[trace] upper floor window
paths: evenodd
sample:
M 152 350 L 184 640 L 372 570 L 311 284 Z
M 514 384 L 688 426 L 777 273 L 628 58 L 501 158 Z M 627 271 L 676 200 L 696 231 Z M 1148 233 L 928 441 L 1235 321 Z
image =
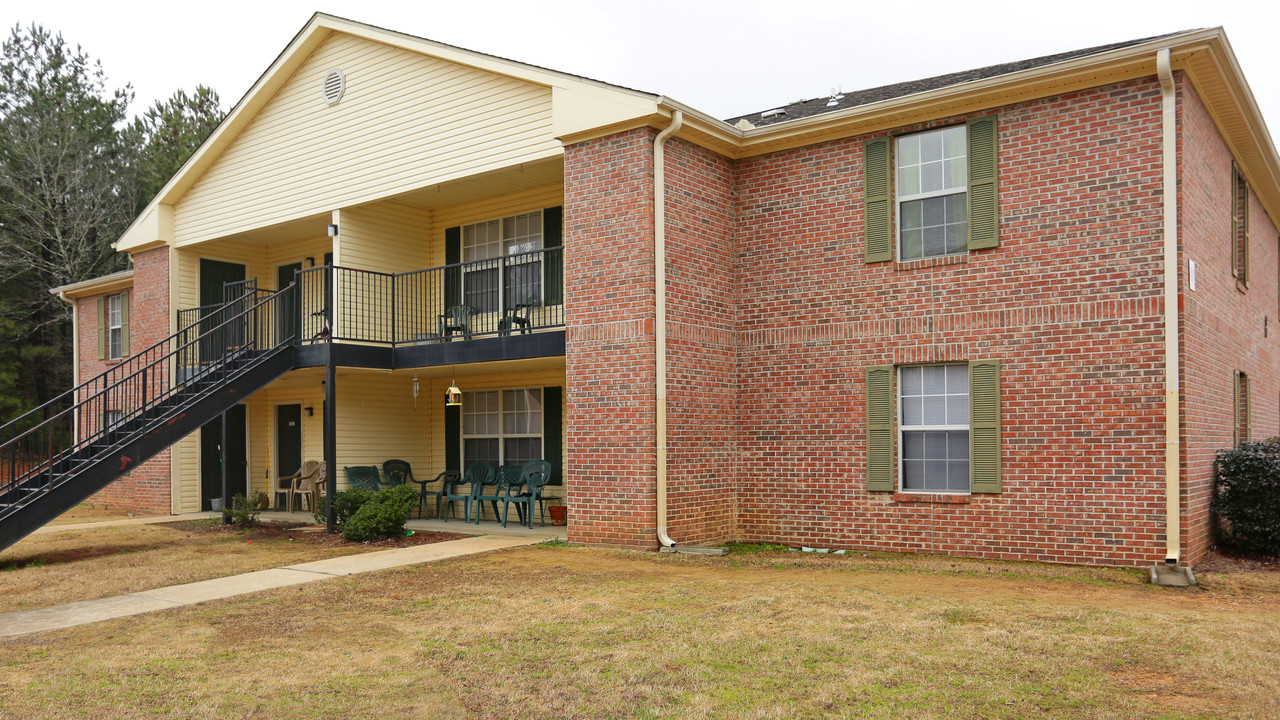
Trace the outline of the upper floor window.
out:
M 541 257 L 537 255 L 522 255 L 543 249 L 543 211 L 533 212 L 462 226 L 462 262 L 478 264 L 466 266 L 463 283 L 463 302 L 479 312 L 492 312 L 523 303 L 531 296 L 541 297 L 542 276 Z
M 123 327 L 124 323 L 123 294 L 108 296 L 106 318 L 108 354 L 109 359 L 120 359 L 123 355 Z
M 960 125 L 901 137 L 896 140 L 896 188 L 899 235 L 899 260 L 909 260 L 963 253 L 968 249 L 967 197 L 968 183 L 968 155 L 966 126 Z
M 1247 183 L 1239 169 L 1233 166 L 1232 221 L 1232 272 L 1239 282 L 1248 285 L 1248 206 L 1249 192 Z

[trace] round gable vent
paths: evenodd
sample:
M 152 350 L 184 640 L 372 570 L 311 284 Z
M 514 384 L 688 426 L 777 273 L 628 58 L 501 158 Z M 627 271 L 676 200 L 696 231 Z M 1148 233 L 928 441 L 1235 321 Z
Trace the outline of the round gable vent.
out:
M 345 77 L 341 70 L 337 69 L 333 69 L 328 72 L 323 82 L 322 90 L 324 101 L 329 105 L 334 105 L 342 98 L 345 88 Z

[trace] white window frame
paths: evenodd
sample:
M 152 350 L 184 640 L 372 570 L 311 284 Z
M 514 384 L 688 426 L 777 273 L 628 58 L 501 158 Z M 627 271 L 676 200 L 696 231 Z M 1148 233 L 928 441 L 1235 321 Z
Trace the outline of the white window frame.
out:
M 459 466 L 466 470 L 466 440 L 479 440 L 498 439 L 498 464 L 503 465 L 506 461 L 506 439 L 536 438 L 540 447 L 539 454 L 545 460 L 545 449 L 546 418 L 545 394 L 542 387 L 513 387 L 467 391 L 463 393 L 463 403 L 462 410 L 459 414 L 460 428 Z M 541 408 L 538 412 L 540 432 L 510 433 L 505 432 L 505 417 L 507 413 L 507 392 L 529 392 L 537 391 Z M 498 433 L 467 434 L 467 409 L 471 406 L 472 399 L 477 393 L 498 393 Z
M 916 494 L 929 494 L 968 495 L 972 494 L 972 455 L 970 451 L 968 489 L 961 490 L 907 489 L 905 485 L 905 436 L 906 432 L 953 431 L 964 431 L 969 433 L 970 447 L 972 442 L 972 432 L 971 423 L 935 425 L 906 425 L 903 407 L 903 371 L 910 368 L 927 367 L 963 367 L 968 374 L 968 366 L 964 363 L 938 363 L 923 365 L 901 365 L 896 368 L 895 386 L 896 390 L 897 416 L 896 430 L 897 458 L 898 467 L 897 482 L 898 492 Z M 972 397 L 972 388 L 971 383 L 968 388 L 968 395 L 971 409 Z
M 462 301 L 466 305 L 467 291 L 467 276 L 475 272 L 482 272 L 493 268 L 487 267 L 477 269 L 467 263 L 493 260 L 499 269 L 498 290 L 498 308 L 489 312 L 503 312 L 508 304 L 505 295 L 505 278 L 502 273 L 502 258 L 509 256 L 535 252 L 545 249 L 545 219 L 543 210 L 539 209 L 497 218 L 493 218 L 462 226 L 459 252 L 463 266 L 461 290 Z M 469 243 L 468 234 L 474 239 L 476 228 L 497 222 L 498 230 L 497 242 L 499 253 L 485 257 L 468 258 L 469 247 L 475 247 L 477 243 Z M 507 236 L 507 221 L 518 223 L 521 218 L 538 217 L 538 230 L 536 234 Z M 513 261 L 506 261 L 505 267 L 539 261 L 544 258 L 526 254 L 523 258 Z M 536 246 L 513 253 L 506 243 L 518 241 Z M 538 297 L 540 304 L 545 298 L 545 282 L 539 282 Z M 491 245 L 494 241 L 487 241 L 481 245 Z M 525 298 L 516 298 L 514 302 L 522 302 Z
M 966 211 L 968 200 L 968 127 L 962 124 L 935 128 L 920 132 L 894 137 L 893 156 L 893 187 L 895 202 L 895 257 L 900 262 L 908 262 L 963 255 L 968 253 L 967 242 L 964 249 L 939 255 L 925 255 L 915 258 L 902 258 L 903 236 L 903 216 L 902 207 L 904 203 L 954 195 L 965 195 Z M 939 134 L 958 128 L 964 130 L 964 141 L 965 153 L 963 157 L 966 175 L 964 184 L 959 187 L 912 194 L 904 194 L 899 191 L 903 168 L 900 164 L 902 156 L 901 145 L 905 139 L 916 138 L 931 134 Z
M 108 359 L 116 360 L 123 358 L 123 294 L 115 294 L 107 297 L 106 320 L 107 327 L 106 331 L 107 355 Z

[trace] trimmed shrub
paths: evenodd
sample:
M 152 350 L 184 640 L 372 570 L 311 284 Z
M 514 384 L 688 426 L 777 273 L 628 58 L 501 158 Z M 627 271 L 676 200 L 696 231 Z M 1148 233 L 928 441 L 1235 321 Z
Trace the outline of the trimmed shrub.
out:
M 1219 542 L 1245 551 L 1280 556 L 1280 436 L 1268 440 L 1242 443 L 1238 447 L 1222 451 L 1217 455 L 1215 489 L 1215 495 L 1211 507 L 1222 521 L 1219 528 Z
M 352 488 L 347 490 L 336 493 L 334 502 L 335 518 L 337 528 L 341 529 L 350 518 L 358 512 L 361 507 L 368 503 L 376 494 L 363 488 Z M 316 509 L 313 513 L 313 517 L 318 524 L 326 524 L 328 508 L 329 496 L 324 496 L 316 505 Z
M 418 498 L 418 492 L 412 488 L 402 485 L 377 492 L 353 514 L 342 527 L 342 534 L 345 540 L 363 542 L 385 537 L 393 537 L 403 534 L 405 525 Z
M 230 508 L 223 508 L 223 524 L 231 524 L 240 527 L 252 527 L 259 524 L 260 506 L 266 499 L 266 494 L 261 491 L 256 491 L 247 498 L 240 493 L 233 496 Z

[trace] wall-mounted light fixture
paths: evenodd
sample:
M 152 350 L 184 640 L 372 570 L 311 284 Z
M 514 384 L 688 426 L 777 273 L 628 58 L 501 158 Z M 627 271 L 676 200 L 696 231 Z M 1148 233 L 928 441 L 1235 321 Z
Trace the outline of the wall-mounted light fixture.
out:
M 310 417 L 314 416 L 314 408 L 310 406 L 304 408 L 308 417 Z
M 315 258 L 309 256 L 305 258 L 305 262 L 307 267 L 315 267 Z
M 328 224 L 328 237 L 337 237 L 339 234 L 339 228 L 337 224 Z

